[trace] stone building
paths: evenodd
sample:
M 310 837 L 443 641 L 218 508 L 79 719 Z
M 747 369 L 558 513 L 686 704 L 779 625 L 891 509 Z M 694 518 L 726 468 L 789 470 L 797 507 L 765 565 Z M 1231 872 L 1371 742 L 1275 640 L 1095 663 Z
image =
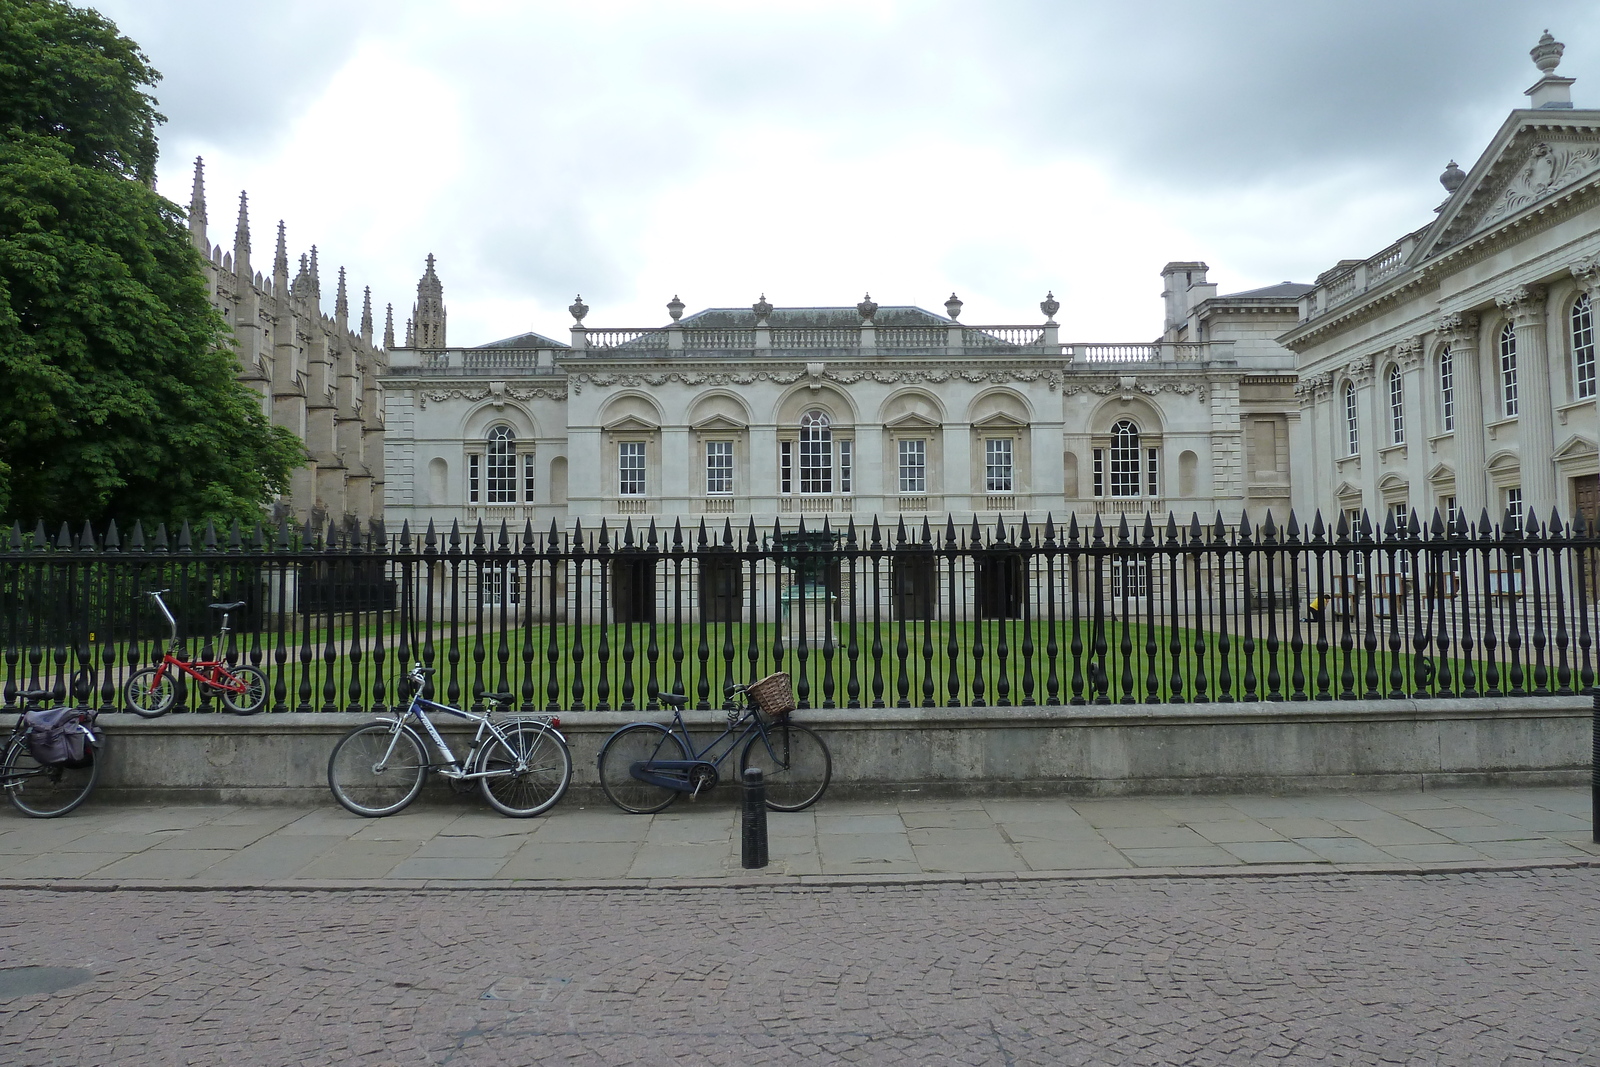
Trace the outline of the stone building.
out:
M 407 346 L 393 351 L 381 382 L 386 400 L 386 518 L 398 523 L 524 528 L 622 521 L 745 526 L 783 519 L 934 522 L 1078 516 L 1080 522 L 1174 512 L 1183 519 L 1286 509 L 1289 501 L 1289 427 L 1296 415 L 1292 355 L 1270 340 L 1294 321 L 1303 285 L 1219 297 L 1200 263 L 1172 263 L 1165 269 L 1167 328 L 1160 340 L 1134 343 L 1064 343 L 1053 296 L 1040 303 L 1043 323 L 971 326 L 960 321 L 961 301 L 952 293 L 942 315 L 917 307 L 880 307 L 868 297 L 853 307 L 779 308 L 762 298 L 747 308 L 712 308 L 688 315 L 676 296 L 667 306 L 670 322 L 642 328 L 591 328 L 580 297 L 567 342 L 532 332 L 472 348 L 446 345 L 440 285 L 430 256 Z
M 370 288 L 364 292 L 359 325 L 352 330 L 345 272 L 339 269 L 332 316 L 324 315 L 316 247 L 300 258 L 298 271 L 291 280 L 284 225 L 280 220 L 271 275 L 253 271 L 246 195 L 242 194 L 231 252 L 209 242 L 202 162 L 197 159 L 189 211 L 189 229 L 203 260 L 211 298 L 232 328 L 238 351 L 241 379 L 260 395 L 262 413 L 275 425 L 289 428 L 306 444 L 308 463 L 294 472 L 289 492 L 274 504 L 274 516 L 323 528 L 330 522 L 366 522 L 382 518 L 384 493 L 384 406 L 380 381 L 393 340 L 392 306 L 386 323 L 383 348 L 375 343 Z
M 1295 451 L 1308 459 L 1295 470 L 1294 497 L 1300 512 L 1367 511 L 1381 524 L 1386 516 L 1451 517 L 1459 507 L 1473 523 L 1487 511 L 1496 522 L 1532 513 L 1544 524 L 1555 510 L 1566 520 L 1581 509 L 1593 521 L 1600 498 L 1594 312 L 1600 286 L 1600 111 L 1572 107 L 1569 79 L 1555 74 L 1564 47 L 1546 33 L 1531 53 L 1541 77 L 1526 93 L 1530 105 L 1513 110 L 1475 164 L 1463 171 L 1452 161 L 1440 179 L 1447 193 L 1435 219 L 1368 258 L 1338 262 L 1300 299 L 1299 320 L 1280 340 L 1297 354 L 1301 415 L 1295 431 Z

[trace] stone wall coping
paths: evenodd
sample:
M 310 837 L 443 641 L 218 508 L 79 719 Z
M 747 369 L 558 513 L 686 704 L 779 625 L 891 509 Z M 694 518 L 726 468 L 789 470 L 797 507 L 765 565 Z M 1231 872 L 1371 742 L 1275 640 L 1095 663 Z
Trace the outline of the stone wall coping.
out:
M 1554 696 L 1302 701 L 1058 706 L 862 708 L 806 709 L 794 713 L 797 722 L 818 728 L 879 729 L 1005 729 L 1033 726 L 1050 728 L 1233 725 L 1281 722 L 1358 722 L 1573 718 L 1592 715 L 1594 699 L 1588 694 Z M 147 720 L 124 714 L 106 715 L 99 721 L 111 736 L 138 733 L 184 735 L 312 733 L 337 735 L 380 716 L 372 712 L 267 713 L 244 717 L 224 713 L 178 714 Z M 563 733 L 608 731 L 635 721 L 671 721 L 668 711 L 557 711 Z M 685 722 L 696 731 L 720 727 L 725 722 L 724 711 L 686 709 Z M 468 729 L 468 725 L 444 715 L 434 717 L 441 730 L 453 733 Z M 7 714 L 0 718 L 8 727 L 15 717 Z

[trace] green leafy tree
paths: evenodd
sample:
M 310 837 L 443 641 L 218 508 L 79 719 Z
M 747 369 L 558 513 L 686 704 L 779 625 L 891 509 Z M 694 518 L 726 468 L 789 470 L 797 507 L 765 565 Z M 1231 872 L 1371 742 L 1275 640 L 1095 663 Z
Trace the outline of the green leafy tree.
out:
M 289 431 L 269 426 L 259 396 L 238 382 L 231 331 L 207 299 L 206 283 L 180 209 L 149 187 L 156 155 L 154 128 L 162 120 L 148 91 L 160 77 L 142 53 L 103 16 L 56 0 L 0 0 L 0 517 L 102 521 L 254 518 L 307 456 Z

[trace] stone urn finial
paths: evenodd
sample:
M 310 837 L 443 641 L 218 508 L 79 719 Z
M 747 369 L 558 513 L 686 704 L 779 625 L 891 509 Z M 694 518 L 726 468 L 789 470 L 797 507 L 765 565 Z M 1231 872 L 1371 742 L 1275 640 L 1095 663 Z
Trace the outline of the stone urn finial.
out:
M 1547 28 L 1534 48 L 1530 50 L 1530 55 L 1541 73 L 1546 76 L 1552 75 L 1561 60 L 1564 50 L 1564 44 L 1555 40 Z
M 1046 316 L 1047 322 L 1053 322 L 1056 314 L 1060 309 L 1061 305 L 1053 296 L 1053 291 L 1047 291 L 1047 296 L 1045 300 L 1041 302 L 1039 306 L 1041 310 Z
M 756 326 L 766 326 L 768 317 L 774 309 L 763 293 L 758 301 L 751 306 L 756 318 Z
M 1455 161 L 1451 160 L 1445 170 L 1440 176 L 1440 182 L 1449 194 L 1453 195 L 1466 180 L 1467 176 L 1465 172 L 1461 170 Z
M 673 322 L 676 323 L 681 319 L 685 306 L 676 293 L 670 302 L 666 306 Z
M 877 303 L 873 302 L 868 292 L 863 301 L 857 304 L 856 308 L 864 324 L 871 324 L 874 316 L 879 307 Z
M 583 303 L 580 295 L 575 297 L 575 301 L 568 309 L 576 321 L 578 325 L 582 326 L 582 321 L 589 311 L 589 307 Z
M 963 306 L 963 302 L 957 296 L 953 291 L 951 295 L 945 303 L 948 317 L 952 320 L 957 320 Z

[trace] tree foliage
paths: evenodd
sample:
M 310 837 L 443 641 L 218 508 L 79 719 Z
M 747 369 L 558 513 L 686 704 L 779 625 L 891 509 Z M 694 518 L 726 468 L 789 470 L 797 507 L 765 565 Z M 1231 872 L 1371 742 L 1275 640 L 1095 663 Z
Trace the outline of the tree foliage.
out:
M 154 99 L 145 91 L 159 77 L 135 46 L 100 15 L 54 0 L 0 0 L 0 409 L 0 516 L 70 520 L 254 517 L 306 456 L 292 434 L 268 425 L 258 396 L 237 381 L 231 332 L 208 300 L 202 266 L 177 207 L 145 184 L 154 160 Z

